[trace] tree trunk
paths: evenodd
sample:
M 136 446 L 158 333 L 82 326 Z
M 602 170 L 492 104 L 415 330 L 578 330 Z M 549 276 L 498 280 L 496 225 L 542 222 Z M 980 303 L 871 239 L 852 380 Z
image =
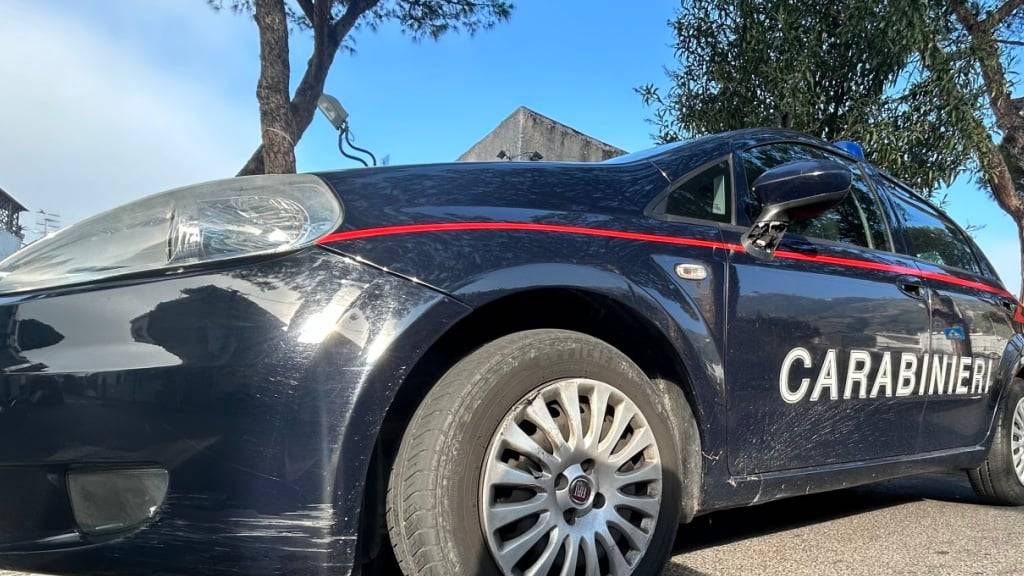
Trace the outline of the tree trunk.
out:
M 1024 299 L 1024 183 L 1013 177 L 1014 170 L 1010 168 L 1022 166 L 1017 159 L 1013 157 L 1009 146 L 997 147 L 993 144 L 989 149 L 987 157 L 981 159 L 982 169 L 994 198 L 1001 209 L 1013 219 L 1018 229 L 1018 236 L 1020 240 L 1021 280 L 1021 291 L 1020 298 Z M 1004 135 L 1004 145 L 1008 136 Z
M 1020 278 L 1021 282 L 1021 293 L 1018 294 L 1018 300 L 1024 303 L 1024 220 L 1017 219 L 1018 235 L 1018 239 L 1022 248 L 1020 252 L 1020 256 L 1019 261 L 1021 268 Z
M 261 70 L 257 88 L 262 134 L 261 154 L 263 173 L 293 173 L 297 170 L 294 151 L 295 143 L 295 131 L 290 107 L 289 88 L 290 72 L 287 23 L 285 11 L 284 0 L 255 0 L 255 20 L 259 29 Z
M 287 107 L 288 132 L 291 138 L 291 172 L 294 172 L 294 146 L 311 123 L 315 115 L 318 99 L 323 92 L 328 73 L 338 50 L 361 16 L 379 4 L 380 0 L 354 0 L 349 3 L 345 11 L 337 21 L 331 22 L 330 8 L 334 0 L 317 0 L 315 4 L 308 6 L 307 17 L 311 18 L 311 26 L 314 37 L 314 46 L 305 71 L 292 98 Z M 268 147 L 267 125 L 264 121 L 263 143 L 252 155 L 239 172 L 239 176 L 274 172 L 268 163 L 266 151 Z M 263 73 L 266 69 L 262 26 L 256 17 L 261 31 L 261 59 L 265 62 L 261 70 L 260 87 L 263 82 Z M 284 65 L 287 73 L 287 27 L 284 32 Z M 280 5 L 283 12 L 283 0 L 258 0 L 257 13 L 260 3 L 272 2 Z M 263 120 L 263 102 L 261 98 L 261 120 Z M 284 91 L 287 97 L 287 83 Z
M 1024 166 L 1024 118 L 1018 112 L 1012 100 L 999 46 L 996 37 L 996 30 L 1003 21 L 1024 5 L 1023 0 L 1008 0 L 981 21 L 964 0 L 948 0 L 958 21 L 970 37 L 971 43 L 978 56 L 978 62 L 990 107 L 999 130 L 1002 134 L 1002 143 L 997 147 L 988 136 L 986 150 L 979 150 L 979 159 L 982 169 L 996 202 L 1017 223 L 1021 254 L 1022 297 L 1024 297 L 1024 181 L 1013 176 Z

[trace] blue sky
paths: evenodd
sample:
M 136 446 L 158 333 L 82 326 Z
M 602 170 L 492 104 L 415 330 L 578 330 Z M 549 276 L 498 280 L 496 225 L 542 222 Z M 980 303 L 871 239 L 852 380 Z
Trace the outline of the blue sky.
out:
M 58 211 L 65 223 L 161 189 L 233 174 L 249 155 L 259 136 L 255 90 L 258 47 L 255 26 L 245 17 L 211 11 L 204 0 L 53 0 L 48 2 L 5 0 L 0 7 L 0 74 L 6 89 L 0 92 L 0 185 L 34 210 Z M 668 21 L 678 4 L 678 0 L 647 0 L 625 4 L 608 0 L 521 0 L 510 22 L 473 37 L 454 35 L 417 44 L 392 27 L 358 36 L 356 55 L 339 54 L 326 88 L 348 108 L 356 142 L 397 163 L 451 161 L 522 104 L 631 152 L 652 145 L 645 107 L 631 89 L 644 82 L 664 82 L 663 67 L 674 62 Z M 962 224 L 986 224 L 976 237 L 1012 291 L 1019 292 L 1018 249 L 1014 224 L 965 177 L 950 189 L 950 213 Z M 352 166 L 337 155 L 334 131 L 318 116 L 297 149 L 300 171 Z M 302 73 L 310 38 L 300 35 L 292 38 L 293 73 Z

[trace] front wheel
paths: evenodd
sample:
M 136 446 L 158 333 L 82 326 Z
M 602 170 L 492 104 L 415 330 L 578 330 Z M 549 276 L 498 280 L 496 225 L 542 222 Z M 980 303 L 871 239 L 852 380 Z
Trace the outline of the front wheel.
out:
M 667 412 L 670 403 L 659 398 L 651 381 L 619 350 L 583 334 L 558 330 L 536 330 L 506 336 L 477 350 L 454 366 L 426 396 L 405 433 L 392 473 L 388 493 L 388 522 L 392 543 L 405 575 L 627 575 L 659 573 L 669 556 L 680 513 L 680 455 Z
M 989 503 L 1015 506 L 1024 505 L 1024 380 L 1014 377 L 998 412 L 994 439 L 986 462 L 979 468 L 968 471 L 972 486 L 980 497 Z

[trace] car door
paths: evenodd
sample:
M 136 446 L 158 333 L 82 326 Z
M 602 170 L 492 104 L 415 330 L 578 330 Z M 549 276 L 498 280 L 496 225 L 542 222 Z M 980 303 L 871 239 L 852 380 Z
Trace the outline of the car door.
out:
M 906 257 L 892 252 L 891 236 L 881 204 L 858 163 L 817 147 L 793 143 L 773 143 L 737 153 L 738 210 L 747 219 L 743 226 L 722 226 L 725 241 L 739 244 L 743 233 L 761 207 L 749 190 L 750 183 L 766 170 L 783 163 L 811 159 L 831 159 L 846 164 L 853 173 L 852 193 L 842 204 L 810 221 L 792 224 L 774 258 L 765 261 L 735 249 L 728 265 L 726 362 L 730 472 L 742 475 L 869 460 L 912 453 L 916 447 L 917 430 L 924 403 L 907 394 L 911 366 L 929 347 L 927 288 L 912 272 L 915 265 Z
M 998 399 L 991 393 L 996 370 L 1008 341 L 1014 332 L 1012 318 L 1016 305 L 965 233 L 937 209 L 895 181 L 881 176 L 876 178 L 876 185 L 890 201 L 899 224 L 901 250 L 916 259 L 919 267 L 929 276 L 931 319 L 930 337 L 931 347 L 930 371 L 927 386 L 919 390 L 925 395 L 926 405 L 920 440 L 922 452 L 978 445 L 984 440 L 989 429 Z

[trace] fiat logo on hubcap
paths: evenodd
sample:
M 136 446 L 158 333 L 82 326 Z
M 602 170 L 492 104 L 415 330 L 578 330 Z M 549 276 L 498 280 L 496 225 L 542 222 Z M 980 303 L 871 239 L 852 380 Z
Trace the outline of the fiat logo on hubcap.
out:
M 592 493 L 592 487 L 590 481 L 583 477 L 577 477 L 569 486 L 569 496 L 573 504 L 582 505 L 587 503 Z

